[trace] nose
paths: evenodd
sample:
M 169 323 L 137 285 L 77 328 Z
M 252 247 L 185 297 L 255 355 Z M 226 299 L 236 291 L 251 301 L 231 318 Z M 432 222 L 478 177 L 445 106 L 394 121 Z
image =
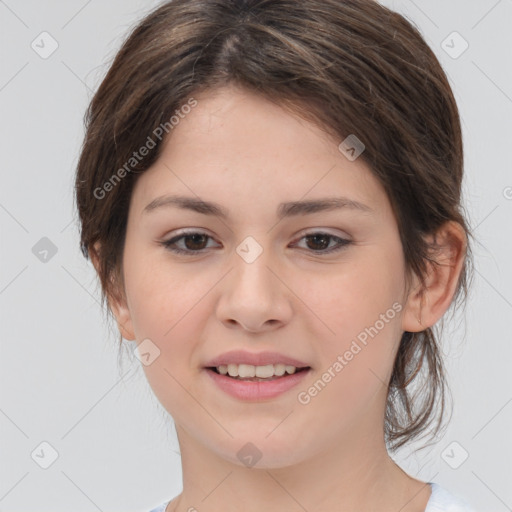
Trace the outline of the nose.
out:
M 286 280 L 281 276 L 278 268 L 267 255 L 270 251 L 266 250 L 254 261 L 249 263 L 235 253 L 233 260 L 235 268 L 221 282 L 221 295 L 217 305 L 216 313 L 219 320 L 229 328 L 241 328 L 251 333 L 264 332 L 280 328 L 289 323 L 293 313 L 291 298 L 293 294 L 285 284 Z

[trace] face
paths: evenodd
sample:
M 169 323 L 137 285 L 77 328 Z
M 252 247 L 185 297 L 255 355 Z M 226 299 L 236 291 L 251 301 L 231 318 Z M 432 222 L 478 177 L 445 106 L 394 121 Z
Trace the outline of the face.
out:
M 123 262 L 126 302 L 115 308 L 124 338 L 146 343 L 152 363 L 142 366 L 154 393 L 185 435 L 211 453 L 241 466 L 237 452 L 249 441 L 262 453 L 259 466 L 278 467 L 300 462 L 333 448 L 345 449 L 361 440 L 382 436 L 387 384 L 402 331 L 405 279 L 404 261 L 397 224 L 385 192 L 360 157 L 352 162 L 337 148 L 341 141 L 328 137 L 321 129 L 248 92 L 228 87 L 196 97 L 198 104 L 175 126 L 158 161 L 139 178 L 131 197 Z M 256 355 L 273 351 L 276 364 L 287 356 L 310 368 L 281 379 L 296 379 L 278 394 L 268 381 L 259 385 L 213 374 L 205 367 L 214 359 L 236 349 Z M 182 205 L 161 199 L 170 196 L 180 196 L 215 204 L 222 212 Z M 340 199 L 338 208 L 282 207 L 283 203 L 320 201 L 329 198 Z M 226 391 L 219 383 L 221 379 L 243 391 L 256 393 L 244 398 Z

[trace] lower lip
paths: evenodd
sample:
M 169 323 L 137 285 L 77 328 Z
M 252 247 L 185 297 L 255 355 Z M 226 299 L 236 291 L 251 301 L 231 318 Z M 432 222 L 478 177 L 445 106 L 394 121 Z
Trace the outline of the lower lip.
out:
M 273 398 L 291 389 L 304 379 L 310 373 L 311 368 L 272 380 L 266 381 L 247 381 L 239 380 L 219 374 L 210 369 L 206 368 L 205 371 L 222 390 L 233 397 L 244 400 L 255 400 Z

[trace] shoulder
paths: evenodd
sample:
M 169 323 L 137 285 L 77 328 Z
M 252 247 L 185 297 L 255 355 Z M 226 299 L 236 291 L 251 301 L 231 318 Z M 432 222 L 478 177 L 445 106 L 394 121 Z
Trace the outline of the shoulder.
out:
M 170 502 L 172 500 L 170 500 L 166 502 L 161 504 L 157 507 L 149 511 L 150 512 L 165 512 L 165 509 Z
M 425 512 L 476 512 L 469 504 L 460 497 L 454 495 L 438 484 L 434 483 L 429 483 L 432 489 L 432 493 L 427 505 Z M 168 501 L 149 511 L 150 512 L 165 512 L 165 509 L 171 500 Z
M 429 482 L 432 489 L 432 493 L 427 505 L 425 512 L 477 512 L 461 497 L 453 494 L 436 483 Z

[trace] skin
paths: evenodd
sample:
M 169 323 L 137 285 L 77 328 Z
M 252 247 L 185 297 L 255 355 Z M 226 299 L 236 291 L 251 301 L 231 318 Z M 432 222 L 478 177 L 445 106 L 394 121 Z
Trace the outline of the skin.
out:
M 155 394 L 174 420 L 182 455 L 183 492 L 166 507 L 169 511 L 236 512 L 277 511 L 364 511 L 424 512 L 431 492 L 428 485 L 406 474 L 387 454 L 383 432 L 386 390 L 402 331 L 422 331 L 440 319 L 452 301 L 466 246 L 461 226 L 450 221 L 439 232 L 441 266 L 431 268 L 423 293 L 416 277 L 407 290 L 404 261 L 397 224 L 386 193 L 361 158 L 350 162 L 338 149 L 338 143 L 319 128 L 254 94 L 231 86 L 197 96 L 198 104 L 173 130 L 158 161 L 139 178 L 131 197 L 123 262 L 124 299 L 109 301 L 124 339 L 140 342 L 148 337 L 159 349 L 161 355 L 143 369 Z M 258 402 L 243 402 L 226 394 L 214 385 L 202 367 L 210 358 L 233 349 L 277 351 L 305 362 L 314 370 L 299 386 L 277 397 Z M 395 304 L 402 308 L 306 406 L 298 402 L 297 393 L 308 389 L 347 350 L 356 337 Z M 278 203 L 342 195 L 366 204 L 373 212 L 342 209 L 277 220 L 276 210 Z M 143 213 L 145 205 L 163 194 L 181 194 L 221 204 L 231 214 L 227 220 L 170 206 Z M 175 254 L 160 244 L 184 228 L 203 232 L 212 237 L 197 241 L 181 239 L 177 246 L 201 250 L 190 256 Z M 340 251 L 322 255 L 322 245 L 303 236 L 321 231 L 352 241 Z M 253 263 L 247 263 L 235 250 L 248 235 L 254 238 L 264 251 Z M 263 455 L 254 468 L 245 467 L 236 454 L 247 442 L 253 443 Z M 336 238 L 327 239 L 330 248 L 336 246 Z

